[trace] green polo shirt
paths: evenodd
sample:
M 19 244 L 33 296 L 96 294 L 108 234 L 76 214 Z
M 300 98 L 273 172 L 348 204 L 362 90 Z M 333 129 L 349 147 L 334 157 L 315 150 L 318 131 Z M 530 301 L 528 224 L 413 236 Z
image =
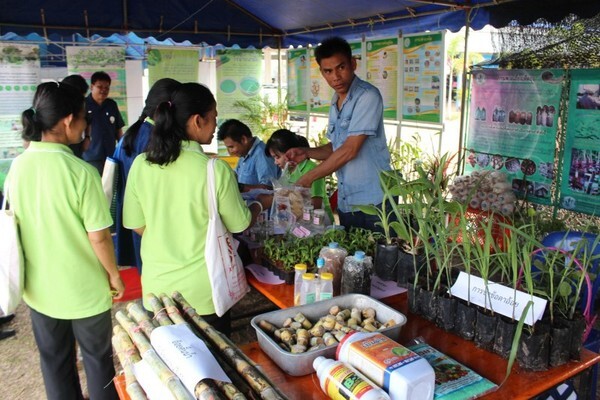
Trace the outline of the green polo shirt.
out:
M 108 276 L 95 254 L 88 238 L 88 232 L 99 231 L 112 225 L 109 209 L 102 189 L 100 177 L 94 167 L 74 155 L 68 146 L 43 142 L 31 142 L 29 148 L 14 160 L 8 175 L 10 204 L 18 220 L 25 259 L 25 275 L 24 300 L 30 307 L 43 314 L 58 319 L 77 319 L 93 316 L 108 310 L 112 304 Z
M 322 206 L 325 210 L 333 224 L 334 219 L 329 201 L 326 191 L 325 178 L 321 178 L 314 181 L 311 186 L 311 197 L 319 197 L 323 199 Z M 314 161 L 307 159 L 300 163 L 294 170 L 290 175 L 290 182 L 295 183 L 305 174 L 316 167 L 317 165 Z
M 131 229 L 146 227 L 142 237 L 141 254 L 143 262 L 142 286 L 145 308 L 151 309 L 144 296 L 149 293 L 159 295 L 163 293 L 170 295 L 174 291 L 180 291 L 201 316 L 214 313 L 214 308 L 204 253 L 208 222 L 207 169 L 208 157 L 197 142 L 182 142 L 182 150 L 177 160 L 165 166 L 148 163 L 145 154 L 139 155 L 135 160 L 130 171 L 125 192 L 123 215 L 124 227 Z M 235 175 L 225 161 L 217 160 L 215 168 L 218 210 L 224 224 L 230 232 L 241 232 L 249 226 L 251 215 L 239 192 Z

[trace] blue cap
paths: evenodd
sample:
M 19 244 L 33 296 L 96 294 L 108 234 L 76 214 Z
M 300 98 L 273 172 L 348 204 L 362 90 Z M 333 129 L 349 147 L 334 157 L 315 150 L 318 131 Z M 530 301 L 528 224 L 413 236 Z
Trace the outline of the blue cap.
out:
M 363 260 L 365 257 L 365 252 L 361 251 L 356 251 L 354 255 L 355 259 L 359 260 Z
M 317 261 L 317 268 L 321 268 L 325 265 L 325 261 L 324 258 L 318 258 Z
M 329 248 L 333 249 L 337 249 L 339 246 L 337 242 L 330 242 L 329 244 Z

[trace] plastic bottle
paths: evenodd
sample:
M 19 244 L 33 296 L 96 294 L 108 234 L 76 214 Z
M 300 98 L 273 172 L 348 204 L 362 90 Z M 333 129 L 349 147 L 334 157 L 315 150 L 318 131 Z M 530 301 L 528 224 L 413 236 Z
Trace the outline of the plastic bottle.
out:
M 344 261 L 348 254 L 348 252 L 343 248 L 339 247 L 338 243 L 332 242 L 327 246 L 322 248 L 319 254 L 319 257 L 324 259 L 325 264 L 323 268 L 323 272 L 328 272 L 333 274 L 333 295 L 337 297 L 340 293 L 342 273 Z
M 333 273 L 325 272 L 320 274 L 319 288 L 318 295 L 318 300 L 325 300 L 329 299 L 333 297 Z
M 314 206 L 312 205 L 306 205 L 303 207 L 302 222 L 305 225 L 311 225 L 312 223 L 313 218 Z
M 370 257 L 365 257 L 365 253 L 362 251 L 356 251 L 354 256 L 349 256 L 345 258 L 342 274 L 341 287 L 341 294 L 357 293 L 361 294 L 370 295 L 371 283 L 371 274 L 372 264 L 370 261 Z
M 295 265 L 294 270 L 295 268 L 294 287 L 294 305 L 300 305 L 300 300 L 302 281 L 302 276 L 307 270 L 307 265 L 301 263 Z
M 433 369 L 425 359 L 379 332 L 351 332 L 342 339 L 338 346 L 336 356 L 338 360 L 349 364 L 386 390 L 392 400 L 407 399 L 434 399 L 435 374 Z
M 304 273 L 302 276 L 302 284 L 301 289 L 300 304 L 303 305 L 307 304 L 314 303 L 316 299 L 315 282 L 315 275 L 311 273 Z
M 324 259 L 319 257 L 316 261 L 316 264 L 317 270 L 315 274 L 315 301 L 319 301 L 320 297 L 321 281 L 321 277 L 322 269 L 324 266 Z
M 389 400 L 390 398 L 386 392 L 371 382 L 362 374 L 346 364 L 335 360 L 319 356 L 313 361 L 313 365 L 320 382 L 321 388 L 330 399 L 335 400 Z
M 312 229 L 317 232 L 323 232 L 325 229 L 325 210 L 323 209 L 315 209 L 313 212 L 313 221 L 312 219 L 313 224 Z

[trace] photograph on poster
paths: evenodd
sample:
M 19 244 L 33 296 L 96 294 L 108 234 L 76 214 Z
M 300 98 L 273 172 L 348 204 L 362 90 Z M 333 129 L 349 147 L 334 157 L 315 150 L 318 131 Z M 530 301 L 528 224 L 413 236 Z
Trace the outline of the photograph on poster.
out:
M 569 176 L 569 187 L 574 191 L 590 195 L 600 195 L 600 151 L 578 149 L 572 148 L 571 161 Z
M 577 101 L 576 108 L 579 109 L 596 110 L 600 109 L 600 84 L 579 84 L 577 91 Z

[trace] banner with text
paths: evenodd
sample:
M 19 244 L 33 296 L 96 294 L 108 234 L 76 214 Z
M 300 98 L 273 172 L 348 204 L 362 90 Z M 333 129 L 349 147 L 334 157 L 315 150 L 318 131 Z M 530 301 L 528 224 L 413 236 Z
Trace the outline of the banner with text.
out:
M 442 115 L 440 106 L 443 102 L 444 62 L 444 36 L 442 32 L 406 35 L 402 38 L 403 44 L 403 71 L 402 94 L 403 98 L 402 113 L 402 119 L 416 121 L 436 123 L 442 123 Z
M 111 78 L 111 84 L 109 97 L 115 101 L 118 106 L 126 126 L 128 125 L 127 118 L 126 70 L 125 69 L 125 48 L 121 47 L 97 46 L 70 46 L 66 48 L 68 72 L 70 74 L 78 74 L 84 77 L 89 82 L 93 73 L 99 71 L 105 71 Z
M 157 80 L 165 78 L 172 78 L 182 83 L 198 81 L 199 59 L 199 53 L 197 48 L 175 49 L 177 48 L 152 48 L 148 50 L 147 56 L 148 70 L 149 87 L 152 87 Z
M 571 70 L 570 94 L 567 121 L 567 129 L 561 185 L 560 205 L 564 208 L 581 212 L 598 215 L 600 211 L 600 132 L 598 128 L 600 124 L 600 69 Z
M 397 119 L 397 107 L 398 57 L 398 38 L 387 38 L 389 39 L 370 40 L 366 42 L 366 80 L 375 86 L 380 90 L 383 99 L 384 111 L 384 118 L 389 119 Z
M 309 71 L 308 54 L 308 49 L 293 49 L 288 51 L 287 65 L 288 71 L 287 79 L 288 91 L 288 109 L 295 111 L 307 111 L 307 104 L 308 94 L 307 81 L 308 83 L 307 75 Z
M 467 171 L 477 168 L 498 170 L 506 173 L 514 191 L 522 195 L 527 194 L 529 200 L 541 204 L 551 204 L 550 187 L 555 175 L 554 166 L 558 113 L 564 75 L 563 70 L 484 70 L 475 72 L 473 78 L 467 142 Z
M 322 113 L 328 113 L 334 91 L 329 85 L 321 73 L 320 68 L 316 60 L 314 53 L 315 48 L 310 48 L 310 77 L 309 100 L 311 112 Z

